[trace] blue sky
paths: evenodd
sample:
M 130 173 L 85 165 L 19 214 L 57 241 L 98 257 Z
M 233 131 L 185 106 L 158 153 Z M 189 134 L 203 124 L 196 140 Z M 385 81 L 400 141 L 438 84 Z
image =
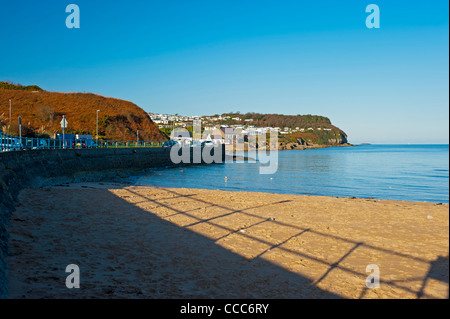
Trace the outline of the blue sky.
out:
M 231 111 L 294 114 L 315 114 L 327 116 L 349 135 L 350 143 L 448 143 L 449 137 L 449 25 L 447 1 L 355 0 L 330 1 L 234 0 L 89 1 L 85 0 L 23 1 L 0 1 L 0 80 L 9 80 L 26 85 L 36 84 L 49 91 L 76 92 L 90 92 L 132 101 L 149 112 L 176 113 L 193 115 L 222 113 Z M 76 3 L 81 11 L 81 29 L 69 29 L 65 27 L 66 5 Z M 381 29 L 367 29 L 365 6 L 373 2 L 380 7 Z

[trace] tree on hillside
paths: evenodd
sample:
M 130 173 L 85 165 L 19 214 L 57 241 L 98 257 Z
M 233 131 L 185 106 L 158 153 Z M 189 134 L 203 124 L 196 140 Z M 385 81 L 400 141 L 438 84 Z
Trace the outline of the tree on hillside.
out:
M 39 106 L 37 111 L 37 115 L 42 121 L 47 122 L 53 123 L 56 113 L 54 109 L 51 107 L 47 105 L 42 105 L 40 106 Z
M 0 81 L 0 89 L 15 90 L 34 91 L 44 91 L 40 87 L 36 85 L 24 86 L 20 84 L 12 82 L 13 81 Z

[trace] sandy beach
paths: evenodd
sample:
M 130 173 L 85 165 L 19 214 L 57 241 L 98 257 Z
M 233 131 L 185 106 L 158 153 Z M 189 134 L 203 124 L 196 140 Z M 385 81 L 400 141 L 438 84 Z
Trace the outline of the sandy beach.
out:
M 102 183 L 64 184 L 63 185 L 22 191 L 17 209 L 11 219 L 8 281 L 10 298 L 374 298 L 449 298 L 449 204 L 440 204 L 368 199 L 341 198 L 193 189 L 142 187 Z M 65 287 L 66 267 L 69 263 L 80 266 L 81 289 L 69 289 Z M 380 288 L 366 288 L 366 266 L 376 264 L 380 271 Z

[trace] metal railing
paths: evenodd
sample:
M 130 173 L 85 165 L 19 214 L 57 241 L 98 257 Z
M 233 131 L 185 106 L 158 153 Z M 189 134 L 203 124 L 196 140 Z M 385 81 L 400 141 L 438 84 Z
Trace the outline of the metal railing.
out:
M 135 141 L 115 140 L 99 140 L 98 143 L 98 148 L 123 148 L 150 147 L 159 147 L 168 146 L 168 142 L 154 141 Z M 95 139 L 93 143 L 96 143 Z
M 29 150 L 48 149 L 74 149 L 97 148 L 116 148 L 159 147 L 169 146 L 169 142 L 155 141 L 138 141 L 116 140 L 100 140 L 90 139 L 61 139 L 39 138 L 19 137 L 2 133 L 0 131 L 0 152 Z

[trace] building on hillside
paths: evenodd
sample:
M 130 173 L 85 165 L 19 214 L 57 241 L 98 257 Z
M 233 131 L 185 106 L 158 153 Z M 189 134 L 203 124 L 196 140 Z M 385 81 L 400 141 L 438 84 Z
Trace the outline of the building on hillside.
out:
M 172 141 L 176 141 L 177 142 L 181 145 L 185 145 L 190 143 L 193 139 L 192 136 L 192 132 L 190 132 L 186 130 L 180 130 L 174 129 L 171 133 L 170 138 Z

